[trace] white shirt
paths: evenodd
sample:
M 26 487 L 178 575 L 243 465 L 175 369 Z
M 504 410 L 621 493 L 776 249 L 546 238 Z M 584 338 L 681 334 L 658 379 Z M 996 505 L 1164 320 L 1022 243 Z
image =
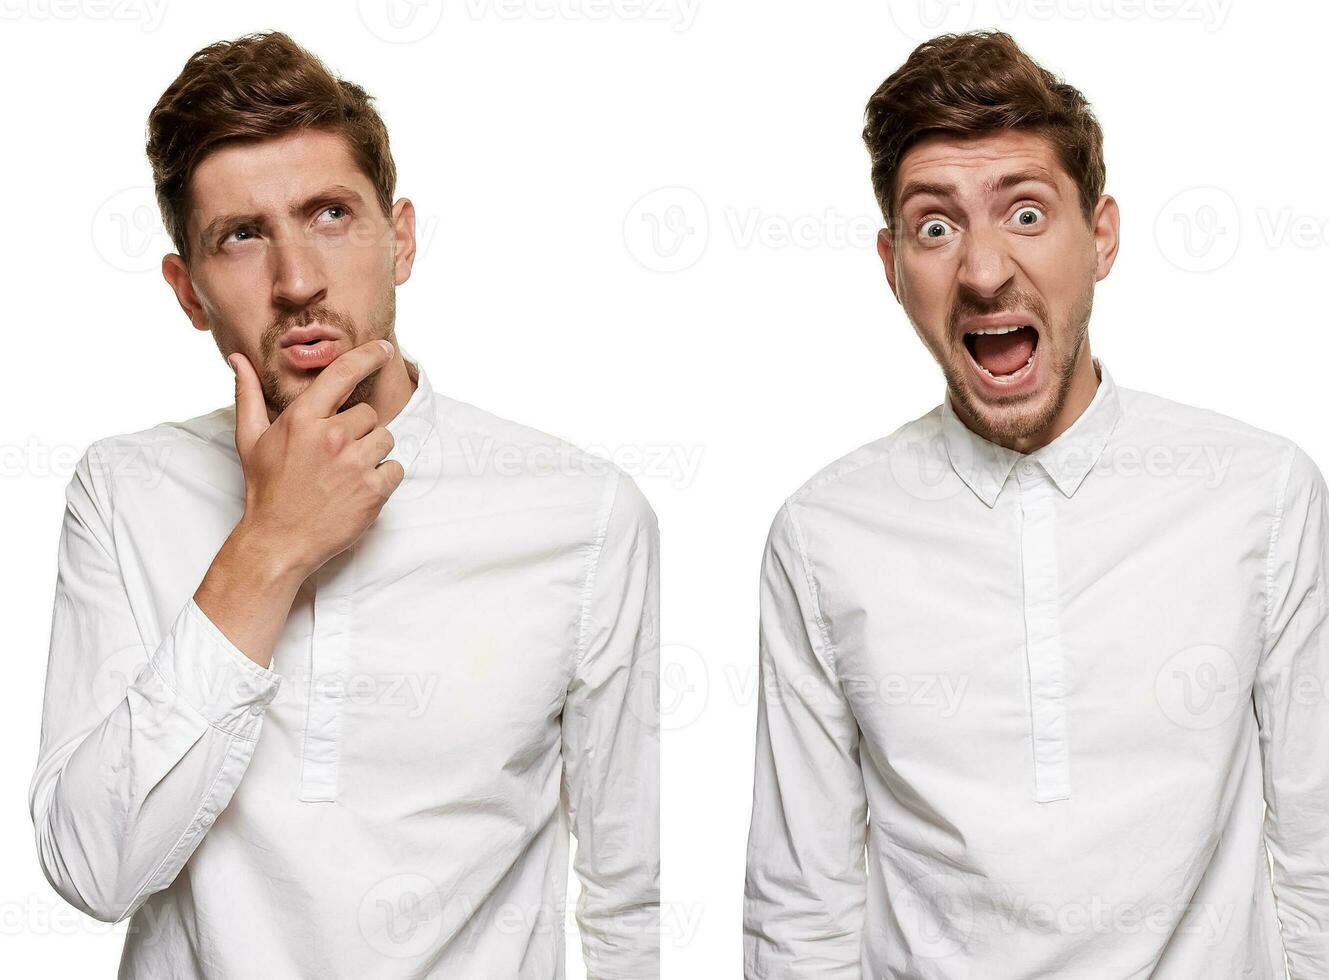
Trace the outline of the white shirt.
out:
M 1099 360 L 1100 382 L 1090 405 L 1055 441 L 1026 456 L 985 441 L 958 421 L 950 401 L 824 469 L 787 500 L 771 527 L 761 577 L 760 693 L 755 785 L 745 893 L 745 972 L 749 980 L 1046 980 L 1271 980 L 1284 977 L 1284 947 L 1293 980 L 1329 978 L 1329 650 L 1325 483 L 1312 461 L 1292 442 L 1214 413 L 1116 386 Z
M 631 479 L 616 468 L 549 437 L 436 393 L 420 368 L 416 390 L 388 425 L 405 478 L 360 541 L 305 580 L 266 670 L 234 648 L 191 596 L 243 509 L 244 483 L 234 445 L 235 408 L 94 443 L 78 464 L 66 494 L 39 760 L 29 793 L 40 862 L 51 884 L 67 901 L 102 921 L 131 919 L 119 976 L 136 980 L 443 977 L 461 980 L 550 980 L 563 977 L 569 826 L 578 841 L 574 869 L 583 889 L 575 911 L 590 978 L 658 978 L 658 533 L 655 515 Z

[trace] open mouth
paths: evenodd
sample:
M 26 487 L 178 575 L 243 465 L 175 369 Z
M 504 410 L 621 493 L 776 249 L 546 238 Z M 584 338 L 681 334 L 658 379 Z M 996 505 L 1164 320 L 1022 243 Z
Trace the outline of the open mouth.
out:
M 1002 384 L 1009 384 L 1025 376 L 1032 368 L 1039 337 L 1037 329 L 1031 324 L 1008 324 L 983 328 L 965 333 L 963 337 L 964 346 L 977 369 L 993 381 Z

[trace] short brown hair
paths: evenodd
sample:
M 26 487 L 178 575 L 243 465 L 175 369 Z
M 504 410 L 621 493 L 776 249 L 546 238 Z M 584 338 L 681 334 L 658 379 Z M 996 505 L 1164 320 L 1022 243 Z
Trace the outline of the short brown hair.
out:
M 279 31 L 245 35 L 232 41 L 217 42 L 194 53 L 148 115 L 147 153 L 152 169 L 156 195 L 165 226 L 183 260 L 189 262 L 189 178 L 205 156 L 222 145 L 237 141 L 259 141 L 307 128 L 342 134 L 363 173 L 371 182 L 384 213 L 390 214 L 397 175 L 385 126 L 364 88 L 334 76 L 319 59 Z
M 922 137 L 937 134 L 968 138 L 1004 129 L 1037 130 L 1050 141 L 1062 166 L 1077 185 L 1083 214 L 1089 221 L 1105 183 L 1102 131 L 1083 94 L 1035 63 L 1006 32 L 978 31 L 941 35 L 917 46 L 903 65 L 882 83 L 867 103 L 863 136 L 870 155 L 873 188 L 888 228 L 894 228 L 896 181 L 899 165 L 908 149 Z

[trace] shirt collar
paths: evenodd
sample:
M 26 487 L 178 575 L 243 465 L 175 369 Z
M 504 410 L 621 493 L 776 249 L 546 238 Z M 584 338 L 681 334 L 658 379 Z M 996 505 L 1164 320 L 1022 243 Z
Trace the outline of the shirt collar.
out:
M 957 416 L 948 389 L 941 407 L 942 438 L 950 463 L 957 474 L 988 507 L 993 506 L 1013 467 L 1022 459 L 1035 460 L 1067 498 L 1071 497 L 1097 462 L 1121 413 L 1116 387 L 1101 359 L 1094 357 L 1093 362 L 1099 376 L 1099 383 L 1091 402 L 1067 429 L 1051 442 L 1032 453 L 1024 454 L 989 441 L 970 430 Z
M 407 402 L 397 414 L 385 424 L 385 428 L 394 436 L 394 445 L 383 461 L 394 459 L 400 462 L 407 475 L 411 473 L 412 466 L 424 444 L 433 433 L 436 423 L 436 412 L 434 392 L 424 368 L 398 343 L 398 348 L 404 360 L 418 372 L 416 387 Z

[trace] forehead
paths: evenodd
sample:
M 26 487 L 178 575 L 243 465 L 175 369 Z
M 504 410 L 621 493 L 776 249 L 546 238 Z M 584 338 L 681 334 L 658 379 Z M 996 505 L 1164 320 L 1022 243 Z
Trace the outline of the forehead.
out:
M 241 209 L 255 211 L 282 210 L 308 193 L 333 184 L 344 184 L 372 198 L 372 185 L 358 167 L 348 143 L 340 134 L 318 130 L 303 130 L 259 141 L 237 141 L 225 144 L 207 155 L 194 170 L 190 182 L 190 193 L 195 215 L 205 223 L 219 212 Z
M 897 196 L 912 181 L 956 184 L 957 193 L 963 194 L 974 191 L 991 178 L 1010 172 L 1042 169 L 1052 174 L 1062 190 L 1069 188 L 1072 182 L 1062 167 L 1051 143 L 1040 133 L 1021 130 L 1004 130 L 976 137 L 964 138 L 942 134 L 925 137 L 910 147 L 902 159 L 896 177 Z

